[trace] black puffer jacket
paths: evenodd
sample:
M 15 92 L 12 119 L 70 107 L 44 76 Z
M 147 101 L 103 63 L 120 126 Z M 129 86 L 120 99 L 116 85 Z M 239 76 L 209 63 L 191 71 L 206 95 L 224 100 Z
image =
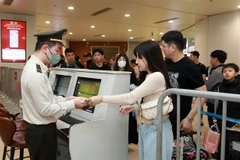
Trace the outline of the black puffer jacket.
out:
M 219 88 L 219 92 L 234 94 L 240 94 L 240 75 L 238 75 L 233 81 L 229 83 L 224 79 L 220 85 Z M 235 118 L 236 119 L 240 119 L 240 103 L 232 102 L 227 102 L 227 117 Z M 223 115 L 222 114 L 222 101 L 219 101 L 219 106 L 217 110 L 217 114 Z M 231 127 L 236 124 L 229 122 L 227 122 L 227 127 Z

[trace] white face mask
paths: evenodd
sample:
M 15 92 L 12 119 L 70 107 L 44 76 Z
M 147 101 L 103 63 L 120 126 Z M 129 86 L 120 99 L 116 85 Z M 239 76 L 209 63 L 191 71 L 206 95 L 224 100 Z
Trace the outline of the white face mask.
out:
M 126 61 L 119 61 L 117 62 L 119 67 L 122 68 L 124 68 L 126 65 Z

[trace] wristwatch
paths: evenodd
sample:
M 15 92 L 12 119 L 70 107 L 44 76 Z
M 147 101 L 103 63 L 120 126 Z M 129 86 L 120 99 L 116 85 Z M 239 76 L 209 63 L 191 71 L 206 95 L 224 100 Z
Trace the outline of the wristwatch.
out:
M 193 120 L 194 119 L 190 116 L 185 117 L 189 120 L 188 121 L 192 122 Z

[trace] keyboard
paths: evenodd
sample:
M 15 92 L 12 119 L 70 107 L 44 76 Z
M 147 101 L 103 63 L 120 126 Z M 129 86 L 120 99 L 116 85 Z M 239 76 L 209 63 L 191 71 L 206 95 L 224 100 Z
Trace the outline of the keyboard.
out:
M 63 115 L 65 116 L 61 116 L 59 119 L 62 121 L 71 125 L 82 123 L 84 122 L 84 121 L 74 118 L 68 115 Z

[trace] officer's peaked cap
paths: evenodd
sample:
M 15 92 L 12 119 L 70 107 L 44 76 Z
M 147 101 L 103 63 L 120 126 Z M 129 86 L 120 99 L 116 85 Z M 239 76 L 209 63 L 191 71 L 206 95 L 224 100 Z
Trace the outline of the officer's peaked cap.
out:
M 59 43 L 63 45 L 62 37 L 67 33 L 67 29 L 60 29 L 62 30 L 52 31 L 40 33 L 33 35 L 37 37 L 37 42 L 51 42 L 49 41 L 57 42 L 61 42 Z

